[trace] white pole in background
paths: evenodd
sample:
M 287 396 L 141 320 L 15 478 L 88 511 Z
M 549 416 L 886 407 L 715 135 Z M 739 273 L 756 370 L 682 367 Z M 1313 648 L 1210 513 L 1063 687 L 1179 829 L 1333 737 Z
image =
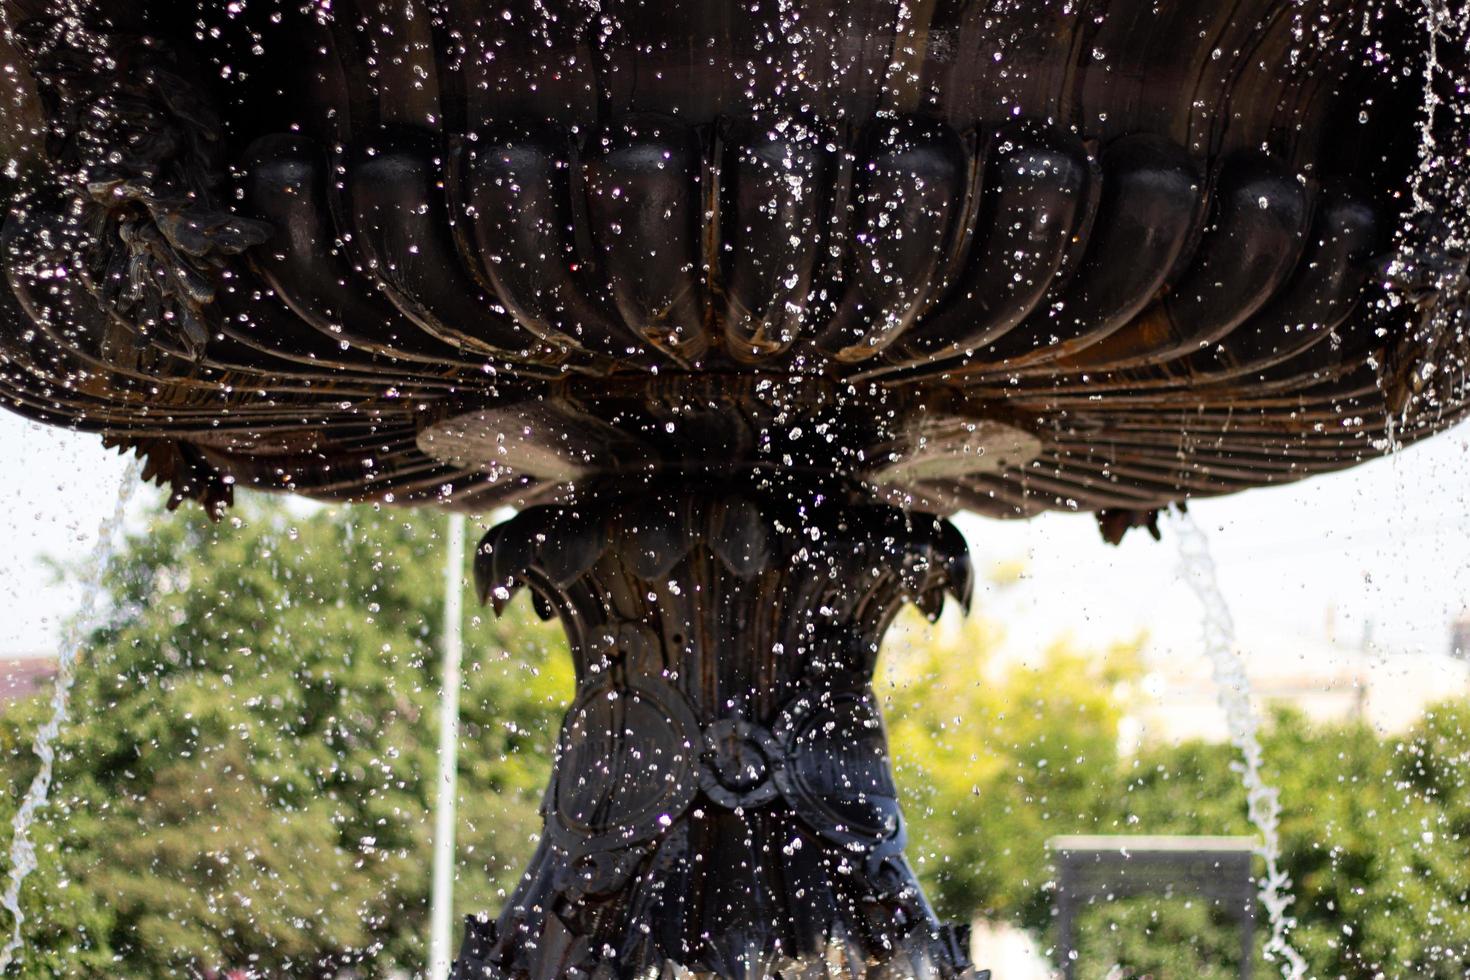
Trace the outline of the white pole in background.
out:
M 435 824 L 429 980 L 447 980 L 452 962 L 453 885 L 454 881 L 458 735 L 459 729 L 459 694 L 461 682 L 463 570 L 466 518 L 462 513 L 449 515 L 444 586 L 443 660 Z

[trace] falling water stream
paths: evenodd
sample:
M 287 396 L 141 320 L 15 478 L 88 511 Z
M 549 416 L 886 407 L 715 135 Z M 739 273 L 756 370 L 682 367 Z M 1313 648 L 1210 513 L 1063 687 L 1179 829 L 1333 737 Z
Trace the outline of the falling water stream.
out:
M 1207 535 L 1186 511 L 1173 512 L 1173 527 L 1179 550 L 1180 572 L 1201 603 L 1205 652 L 1210 660 L 1221 707 L 1225 710 L 1231 742 L 1242 754 L 1236 766 L 1247 791 L 1248 817 L 1261 835 L 1260 853 L 1267 865 L 1258 890 L 1270 928 L 1265 950 L 1268 959 L 1281 961 L 1283 977 L 1299 980 L 1307 975 L 1307 963 L 1290 942 L 1287 934 L 1296 922 L 1287 912 L 1291 903 L 1290 880 L 1282 868 L 1279 831 L 1280 809 L 1279 791 L 1267 783 L 1262 772 L 1263 753 L 1258 734 L 1260 722 L 1252 704 L 1250 682 L 1235 642 L 1235 631 L 1231 613 L 1218 582 Z
M 124 472 L 114 509 L 99 525 L 94 554 L 81 582 L 82 592 L 81 607 L 66 627 L 61 645 L 49 719 L 36 733 L 32 749 L 41 764 L 12 822 L 13 838 L 10 850 L 10 876 L 0 903 L 12 916 L 12 932 L 0 953 L 0 975 L 6 971 L 23 947 L 22 929 L 25 918 L 20 902 L 21 892 L 27 878 L 38 866 L 30 831 L 40 809 L 46 805 L 52 781 L 55 756 L 55 741 L 68 718 L 70 696 L 81 646 L 101 624 L 108 611 L 97 602 L 113 558 L 117 533 L 122 525 L 127 505 L 139 481 L 138 464 L 133 460 Z

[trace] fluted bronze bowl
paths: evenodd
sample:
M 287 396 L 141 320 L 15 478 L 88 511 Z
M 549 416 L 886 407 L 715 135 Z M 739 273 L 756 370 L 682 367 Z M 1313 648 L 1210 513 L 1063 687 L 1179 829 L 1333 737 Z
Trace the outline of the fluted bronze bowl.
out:
M 762 467 L 840 472 L 884 495 L 1007 517 L 1054 508 L 1132 511 L 1345 467 L 1448 424 L 1462 412 L 1455 317 L 1440 315 L 1464 265 L 1432 212 L 1411 223 L 1415 197 L 1449 192 L 1412 183 L 1423 147 L 1422 32 L 1408 15 L 1362 3 L 1017 5 L 962 3 L 618 4 L 322 3 L 291 13 L 263 3 L 190 15 L 173 4 L 105 3 L 84 34 L 29 0 L 7 0 L 25 73 L 7 79 L 11 173 L 1 385 L 10 408 L 140 448 L 180 495 L 219 501 L 235 483 L 343 499 L 432 500 L 470 508 L 553 497 L 570 482 L 610 473 Z
M 335 499 L 482 507 L 539 504 L 487 536 L 476 562 L 482 596 L 501 603 L 523 585 L 568 626 L 580 678 L 547 801 L 547 837 L 498 924 L 471 923 L 460 968 L 463 976 L 970 976 L 960 934 L 940 928 L 904 862 L 902 824 L 868 680 L 883 630 L 905 600 L 932 613 L 970 583 L 963 540 L 936 515 L 963 508 L 1009 518 L 1057 508 L 1099 512 L 1112 539 L 1166 503 L 1341 469 L 1451 424 L 1465 412 L 1464 50 L 1392 3 L 1352 0 L 994 2 L 854 0 L 391 0 L 99 2 L 69 20 L 38 0 L 2 0 L 9 26 L 3 96 L 9 207 L 0 244 L 0 398 L 29 417 L 93 432 L 147 457 L 147 475 L 216 508 L 238 484 Z

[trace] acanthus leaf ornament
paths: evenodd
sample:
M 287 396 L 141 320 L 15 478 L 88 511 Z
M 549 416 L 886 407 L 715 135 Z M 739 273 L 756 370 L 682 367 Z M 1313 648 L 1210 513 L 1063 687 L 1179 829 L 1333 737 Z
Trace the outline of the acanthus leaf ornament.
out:
M 75 242 L 76 270 L 99 303 L 136 333 L 139 343 L 155 343 L 188 358 L 201 358 L 213 332 L 214 304 L 229 259 L 265 242 L 272 232 L 265 222 L 235 215 L 220 203 L 223 178 L 221 120 L 189 80 L 169 68 L 171 54 L 157 38 L 98 32 L 63 16 L 30 20 L 15 32 L 28 49 L 33 73 L 51 114 L 49 149 L 55 159 L 62 197 Z M 106 61 L 114 70 L 97 72 L 98 61 Z

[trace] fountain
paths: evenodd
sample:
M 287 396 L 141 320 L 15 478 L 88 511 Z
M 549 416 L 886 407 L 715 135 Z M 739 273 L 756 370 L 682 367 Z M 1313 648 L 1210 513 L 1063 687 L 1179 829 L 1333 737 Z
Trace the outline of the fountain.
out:
M 538 853 L 497 921 L 470 919 L 457 971 L 461 977 L 975 977 L 962 931 L 938 923 L 903 856 L 904 830 L 870 679 L 883 630 L 906 601 L 931 614 L 971 589 L 966 545 L 943 516 L 962 509 L 1006 519 L 1057 509 L 1095 512 L 1111 541 L 1172 503 L 1336 471 L 1446 428 L 1464 414 L 1463 110 L 1451 95 L 1467 58 L 1459 15 L 1371 0 L 1251 0 L 1238 4 L 775 0 L 767 4 L 437 0 L 50 4 L 5 0 L 7 214 L 0 240 L 0 395 L 15 412 L 95 433 L 144 459 L 144 476 L 217 512 L 238 485 L 337 500 L 521 511 L 484 537 L 475 564 L 481 598 L 500 607 L 522 588 L 569 633 L 579 685 L 562 730 Z

